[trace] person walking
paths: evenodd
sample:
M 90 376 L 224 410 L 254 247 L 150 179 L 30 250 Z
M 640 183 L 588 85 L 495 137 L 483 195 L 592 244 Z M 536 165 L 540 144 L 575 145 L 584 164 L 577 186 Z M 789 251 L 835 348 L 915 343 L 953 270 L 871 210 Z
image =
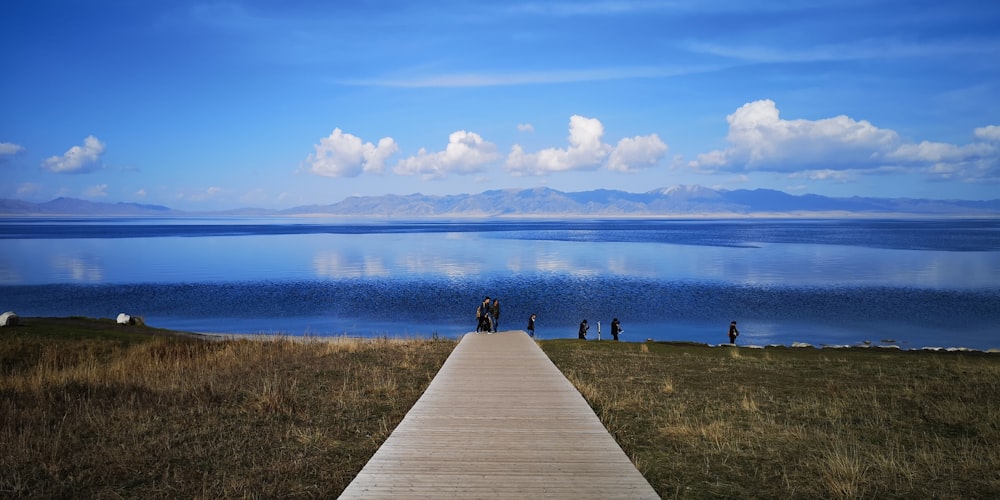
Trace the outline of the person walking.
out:
M 494 299 L 491 307 L 490 312 L 492 318 L 492 322 L 493 332 L 496 333 L 498 328 L 500 315 L 500 309 L 499 298 Z
M 476 308 L 477 327 L 476 332 L 478 333 L 485 330 L 486 332 L 490 332 L 489 325 L 490 303 L 490 297 L 487 296 L 480 305 Z
M 611 325 L 611 332 L 614 341 L 619 341 L 619 335 L 622 331 L 620 323 L 618 318 L 613 318 Z
M 530 337 L 533 338 L 535 337 L 535 326 L 536 314 L 532 313 L 529 318 L 527 327 L 527 331 Z
M 581 339 L 586 340 L 587 331 L 589 330 L 589 326 L 588 322 L 585 318 L 581 323 L 579 327 L 578 338 Z
M 730 325 L 729 330 L 728 337 L 729 335 L 730 344 L 735 344 L 736 338 L 740 335 L 738 330 L 736 321 L 732 321 Z

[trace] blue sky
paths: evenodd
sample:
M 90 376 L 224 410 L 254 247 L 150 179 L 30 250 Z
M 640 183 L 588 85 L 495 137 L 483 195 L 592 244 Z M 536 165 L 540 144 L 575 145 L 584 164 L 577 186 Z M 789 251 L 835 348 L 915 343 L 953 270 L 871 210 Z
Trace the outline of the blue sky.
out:
M 62 195 L 104 202 L 151 203 L 192 210 L 255 207 L 275 208 L 332 203 L 353 195 L 475 193 L 490 189 L 549 187 L 567 192 L 603 188 L 640 192 L 684 183 L 726 189 L 765 188 L 826 195 L 980 199 L 1000 198 L 1000 3 L 985 1 L 796 0 L 769 3 L 727 0 L 521 2 L 517 1 L 261 1 L 247 2 L 90 0 L 86 1 L 16 0 L 6 3 L 0 21 L 0 175 L 0 197 L 43 202 Z

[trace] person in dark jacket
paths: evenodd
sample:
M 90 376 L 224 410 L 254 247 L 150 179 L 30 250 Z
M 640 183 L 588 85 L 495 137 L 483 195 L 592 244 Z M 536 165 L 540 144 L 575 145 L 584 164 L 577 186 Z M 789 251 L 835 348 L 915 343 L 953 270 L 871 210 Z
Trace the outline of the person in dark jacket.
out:
M 529 318 L 527 327 L 527 331 L 530 337 L 534 338 L 535 334 L 535 326 L 536 314 L 532 313 Z
M 586 336 L 588 329 L 589 331 L 589 326 L 588 322 L 585 318 L 581 323 L 579 327 L 578 338 L 581 339 L 586 340 Z
M 490 321 L 489 317 L 490 313 L 490 298 L 487 296 L 480 305 L 476 308 L 477 328 L 476 333 L 483 331 L 490 332 Z
M 618 318 L 613 318 L 611 325 L 611 333 L 613 337 L 613 340 L 618 341 L 619 339 L 619 334 L 623 331 L 619 322 Z
M 730 325 L 728 334 L 731 344 L 735 344 L 737 336 L 739 336 L 739 332 L 736 325 L 737 325 L 736 321 L 732 321 Z
M 494 299 L 492 305 L 490 309 L 490 313 L 492 321 L 493 333 L 497 332 L 497 329 L 499 324 L 500 312 L 500 308 L 499 299 Z

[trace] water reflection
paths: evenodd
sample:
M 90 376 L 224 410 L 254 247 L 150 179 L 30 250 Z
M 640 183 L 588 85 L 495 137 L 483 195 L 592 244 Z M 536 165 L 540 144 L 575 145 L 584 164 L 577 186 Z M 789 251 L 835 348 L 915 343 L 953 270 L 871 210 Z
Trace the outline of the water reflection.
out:
M 51 266 L 57 280 L 78 283 L 102 283 L 104 280 L 104 275 L 99 258 L 90 257 L 86 258 L 62 255 L 54 256 Z
M 313 267 L 317 277 L 326 278 L 348 278 L 381 277 L 390 276 L 390 271 L 379 256 L 345 255 L 335 251 L 323 250 L 316 254 L 313 260 Z
M 184 238 L 180 237 L 103 239 L 46 239 L 4 240 L 0 260 L 0 282 L 10 285 L 58 283 L 226 282 L 347 278 L 452 279 L 514 275 L 562 275 L 583 278 L 607 276 L 660 280 L 727 283 L 768 286 L 892 286 L 941 289 L 993 289 L 1000 280 L 1000 252 L 954 252 L 934 250 L 905 250 L 793 243 L 763 243 L 753 247 L 703 246 L 642 242 L 518 240 L 465 233 L 341 234 L 307 234 Z
M 183 237 L 173 229 L 143 230 L 157 237 L 0 238 L 0 302 L 22 314 L 113 316 L 124 309 L 147 317 L 154 325 L 228 332 L 235 328 L 335 332 L 437 331 L 458 334 L 474 329 L 470 315 L 483 295 L 501 296 L 511 327 L 522 328 L 529 313 L 537 313 L 540 336 L 573 336 L 582 317 L 598 321 L 620 316 L 632 341 L 647 338 L 720 342 L 731 319 L 740 321 L 743 341 L 758 343 L 849 343 L 903 333 L 910 342 L 942 343 L 958 331 L 970 345 L 992 347 L 999 309 L 1000 253 L 988 240 L 962 246 L 964 236 L 947 236 L 948 245 L 928 245 L 924 239 L 895 233 L 891 245 L 870 244 L 878 235 L 853 238 L 867 244 L 850 246 L 852 225 L 841 226 L 836 244 L 826 242 L 828 226 L 801 225 L 825 243 L 798 234 L 794 223 L 706 225 L 689 235 L 690 224 L 628 222 L 644 230 L 616 230 L 616 223 L 591 222 L 586 229 L 475 231 L 476 224 L 461 224 L 462 230 L 386 230 L 380 226 L 302 231 L 292 226 L 254 234 L 254 228 L 183 227 Z M 900 248 L 912 239 L 914 248 Z

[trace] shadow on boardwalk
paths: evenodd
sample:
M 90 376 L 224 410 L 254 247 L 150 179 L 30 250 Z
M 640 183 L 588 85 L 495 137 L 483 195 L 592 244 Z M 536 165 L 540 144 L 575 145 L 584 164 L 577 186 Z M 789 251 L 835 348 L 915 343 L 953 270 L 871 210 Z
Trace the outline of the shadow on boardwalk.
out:
M 431 497 L 524 498 L 659 498 L 600 422 L 584 399 L 530 338 L 522 330 L 492 334 L 466 334 L 417 403 L 345 491 L 340 498 Z

